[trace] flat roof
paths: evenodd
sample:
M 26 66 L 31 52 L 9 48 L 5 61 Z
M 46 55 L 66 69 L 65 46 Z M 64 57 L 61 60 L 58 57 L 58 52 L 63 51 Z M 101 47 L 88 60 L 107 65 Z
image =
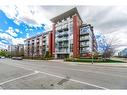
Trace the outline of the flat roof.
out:
M 44 35 L 49 33 L 50 32 L 52 31 L 45 31 L 47 32 L 43 32 L 41 33 L 36 35 L 26 39 L 27 40 L 23 40 L 25 41 L 33 39 L 37 37 L 37 36 L 41 36 L 43 34 Z
M 55 17 L 49 20 L 55 23 L 59 22 L 58 21 L 73 15 L 76 14 L 77 14 L 80 20 L 82 21 L 81 17 L 80 16 L 76 7 L 73 8 Z

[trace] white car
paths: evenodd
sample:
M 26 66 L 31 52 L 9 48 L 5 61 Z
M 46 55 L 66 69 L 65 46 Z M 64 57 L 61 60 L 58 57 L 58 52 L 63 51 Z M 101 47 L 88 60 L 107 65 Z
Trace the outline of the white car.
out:
M 20 57 L 12 57 L 13 60 L 22 60 L 24 58 Z
M 1 59 L 4 59 L 6 57 L 2 56 Z

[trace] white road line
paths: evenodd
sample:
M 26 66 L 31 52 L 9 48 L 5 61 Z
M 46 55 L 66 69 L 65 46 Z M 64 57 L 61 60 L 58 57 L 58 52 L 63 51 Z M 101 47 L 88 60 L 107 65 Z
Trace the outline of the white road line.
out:
M 54 68 L 66 70 L 70 70 L 84 72 L 88 72 L 93 73 L 106 75 L 110 76 L 119 77 L 127 78 L 127 76 L 117 75 L 115 74 L 113 75 L 109 73 L 103 73 L 98 71 L 94 71 L 94 72 L 90 70 L 83 70 L 70 68 L 64 68 L 57 66 L 53 66 L 41 65 L 42 66 L 49 67 L 50 68 Z M 33 65 L 33 64 L 32 63 L 32 65 Z M 35 64 L 34 63 L 34 65 L 35 65 Z
M 87 85 L 99 88 L 107 90 L 109 89 L 101 86 L 98 86 L 93 84 L 81 81 L 74 79 L 69 79 L 70 81 L 77 82 L 78 83 Z M 37 74 L 38 72 L 43 74 L 55 77 L 63 79 L 64 78 L 66 77 L 64 77 L 53 74 L 45 72 L 39 71 L 38 70 L 33 74 Z M 35 70 L 24 67 L 23 66 L 23 65 L 18 66 L 12 65 L 10 66 L 12 66 L 25 69 L 28 70 L 30 70 L 35 71 Z M 11 64 L 6 64 L 9 65 Z M 17 80 L 17 79 L 16 78 L 16 80 Z M 1 84 L 0 83 L 0 85 L 1 85 Z
M 110 89 L 100 86 L 99 86 L 85 82 L 73 79 L 68 79 L 71 81 L 76 82 L 82 84 L 91 86 L 103 89 L 108 90 Z M 40 73 L 51 76 L 59 78 L 63 78 L 61 79 L 66 78 L 61 76 L 60 76 L 49 73 L 43 72 L 40 71 Z
M 5 81 L 0 83 L 0 85 L 2 85 L 13 81 L 27 77 L 40 73 L 36 71 L 33 73 L 29 74 L 19 77 Z

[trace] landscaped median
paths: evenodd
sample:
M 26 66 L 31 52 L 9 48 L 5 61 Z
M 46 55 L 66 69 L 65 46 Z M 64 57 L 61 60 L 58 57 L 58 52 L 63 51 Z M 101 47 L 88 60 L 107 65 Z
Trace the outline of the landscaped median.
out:
M 92 61 L 92 59 L 90 58 L 67 58 L 65 59 L 64 60 L 64 61 L 73 62 L 82 62 L 91 63 Z M 104 61 L 104 60 L 93 59 L 93 62 L 98 63 L 126 63 L 124 61 L 120 61 L 108 59 Z

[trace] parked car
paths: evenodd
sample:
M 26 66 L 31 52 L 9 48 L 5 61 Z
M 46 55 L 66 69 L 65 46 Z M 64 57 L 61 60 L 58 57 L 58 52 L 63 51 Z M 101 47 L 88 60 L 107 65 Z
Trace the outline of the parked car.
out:
M 4 59 L 5 57 L 4 56 L 0 56 L 0 59 Z
M 12 57 L 13 60 L 22 60 L 24 58 L 20 57 Z
M 3 56 L 0 58 L 4 59 L 6 57 Z

